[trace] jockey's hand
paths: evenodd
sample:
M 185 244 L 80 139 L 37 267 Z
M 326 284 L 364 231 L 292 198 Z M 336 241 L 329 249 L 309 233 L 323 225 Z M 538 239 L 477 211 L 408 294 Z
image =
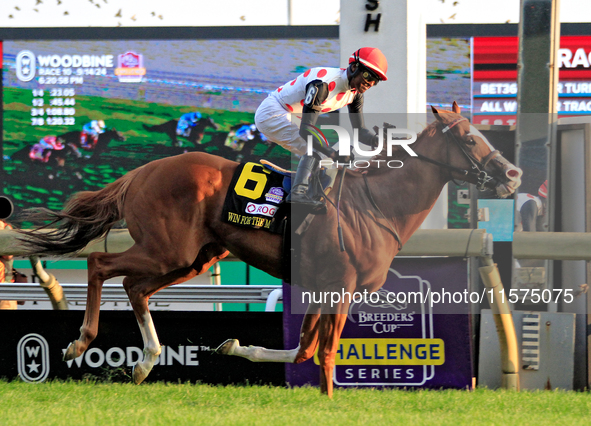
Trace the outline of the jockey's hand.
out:
M 387 139 L 387 130 L 391 128 L 396 128 L 396 126 L 386 122 L 384 122 L 383 125 L 383 140 L 386 141 Z M 373 129 L 376 133 L 376 136 L 374 140 L 374 146 L 371 147 L 373 148 L 377 147 L 378 142 L 377 137 L 380 130 L 379 126 L 374 126 Z
M 333 152 L 330 157 L 334 162 L 341 164 L 348 164 L 354 162 L 354 155 L 352 151 L 349 155 L 339 155 L 338 151 L 333 151 Z

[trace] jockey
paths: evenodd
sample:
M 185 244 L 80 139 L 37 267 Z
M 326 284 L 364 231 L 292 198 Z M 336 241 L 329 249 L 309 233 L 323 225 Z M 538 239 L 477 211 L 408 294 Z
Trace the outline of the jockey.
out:
M 49 136 L 44 136 L 40 141 L 39 143 L 43 148 L 48 149 L 56 150 L 60 150 L 64 149 L 64 145 L 62 139 L 55 136 L 51 136 L 47 135 Z
M 252 140 L 255 136 L 255 132 L 257 131 L 256 125 L 252 124 L 250 125 L 244 125 L 239 128 L 236 132 L 235 135 L 237 139 L 244 141 Z
M 199 112 L 191 112 L 182 115 L 179 120 L 177 126 L 176 133 L 180 136 L 189 137 L 191 130 L 191 128 L 196 126 L 198 122 L 202 117 L 202 114 Z
M 235 131 L 229 132 L 225 145 L 237 151 L 241 151 L 246 142 L 253 140 L 258 136 L 264 143 L 267 139 L 263 134 L 258 131 L 255 124 L 244 124 Z
M 341 162 L 348 162 L 351 158 L 339 158 L 337 152 L 320 144 L 312 137 L 314 152 L 311 156 L 307 155 L 307 141 L 311 127 L 315 125 L 320 114 L 337 110 L 347 105 L 353 128 L 359 129 L 359 141 L 372 146 L 378 136 L 364 126 L 363 109 L 364 93 L 379 82 L 387 80 L 387 60 L 379 48 L 363 47 L 353 53 L 349 59 L 349 66 L 345 69 L 321 67 L 310 69 L 271 93 L 261 104 L 255 114 L 256 127 L 270 140 L 301 157 L 291 192 L 287 198 L 288 202 L 308 205 L 314 209 L 323 208 L 325 204 L 308 196 L 308 188 L 311 176 L 318 171 L 321 154 Z M 291 121 L 291 113 L 302 114 L 302 121 L 299 127 Z
M 103 133 L 106 129 L 105 121 L 101 120 L 93 120 L 84 125 L 81 134 L 81 147 L 86 148 L 92 149 L 97 144 L 99 135 Z M 89 138 L 92 140 L 90 142 Z
M 39 143 L 43 148 L 48 149 L 54 149 L 58 151 L 64 149 L 64 141 L 56 136 L 43 136 L 39 142 Z
M 55 136 L 48 135 L 43 137 L 40 141 L 32 146 L 29 153 L 30 160 L 37 161 L 48 162 L 51 155 L 51 151 L 56 150 L 61 150 L 65 147 L 62 139 Z

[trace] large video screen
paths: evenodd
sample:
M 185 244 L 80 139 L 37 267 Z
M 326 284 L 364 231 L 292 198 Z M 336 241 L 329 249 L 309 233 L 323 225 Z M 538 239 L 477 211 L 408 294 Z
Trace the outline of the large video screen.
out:
M 254 122 L 254 111 L 269 93 L 309 68 L 317 66 L 339 66 L 339 38 L 311 39 L 135 40 L 81 40 L 5 41 L 1 44 L 2 52 L 3 115 L 2 150 L 3 193 L 12 199 L 17 209 L 40 206 L 58 210 L 69 196 L 78 191 L 99 189 L 131 170 L 153 160 L 190 151 L 203 151 L 221 155 L 233 160 L 247 161 L 263 157 L 285 166 L 289 164 L 289 153 L 249 128 Z

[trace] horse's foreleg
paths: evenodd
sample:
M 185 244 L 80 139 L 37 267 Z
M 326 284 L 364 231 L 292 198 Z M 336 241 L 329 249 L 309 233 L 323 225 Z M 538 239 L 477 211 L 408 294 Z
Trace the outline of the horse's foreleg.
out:
M 320 310 L 321 306 L 317 304 L 310 304 L 308 308 L 301 327 L 300 336 L 299 349 L 295 359 L 294 363 L 298 364 L 311 358 L 316 350 L 318 343 L 318 331 L 320 315 Z
M 228 339 L 217 348 L 215 352 L 221 354 L 239 356 L 247 359 L 253 362 L 272 362 L 295 363 L 300 363 L 312 357 L 316 349 L 318 341 L 318 320 L 320 316 L 320 305 L 310 305 L 305 315 L 301 330 L 299 347 L 291 350 L 274 350 L 256 346 L 241 347 L 237 339 Z
M 319 332 L 319 348 L 318 353 L 320 368 L 320 385 L 321 393 L 325 393 L 332 398 L 333 390 L 333 372 L 335 364 L 335 358 L 338 347 L 339 341 L 342 331 L 347 319 L 348 302 L 339 306 L 338 313 L 322 314 L 320 319 Z

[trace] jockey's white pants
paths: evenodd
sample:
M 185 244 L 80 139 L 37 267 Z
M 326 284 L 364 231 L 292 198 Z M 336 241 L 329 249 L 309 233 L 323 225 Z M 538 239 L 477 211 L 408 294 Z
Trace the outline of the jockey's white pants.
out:
M 304 155 L 307 149 L 306 141 L 299 134 L 299 127 L 301 120 L 293 114 L 288 111 L 273 97 L 269 95 L 261 104 L 258 108 L 255 114 L 255 122 L 257 129 L 273 142 L 278 144 L 289 151 L 299 156 Z

